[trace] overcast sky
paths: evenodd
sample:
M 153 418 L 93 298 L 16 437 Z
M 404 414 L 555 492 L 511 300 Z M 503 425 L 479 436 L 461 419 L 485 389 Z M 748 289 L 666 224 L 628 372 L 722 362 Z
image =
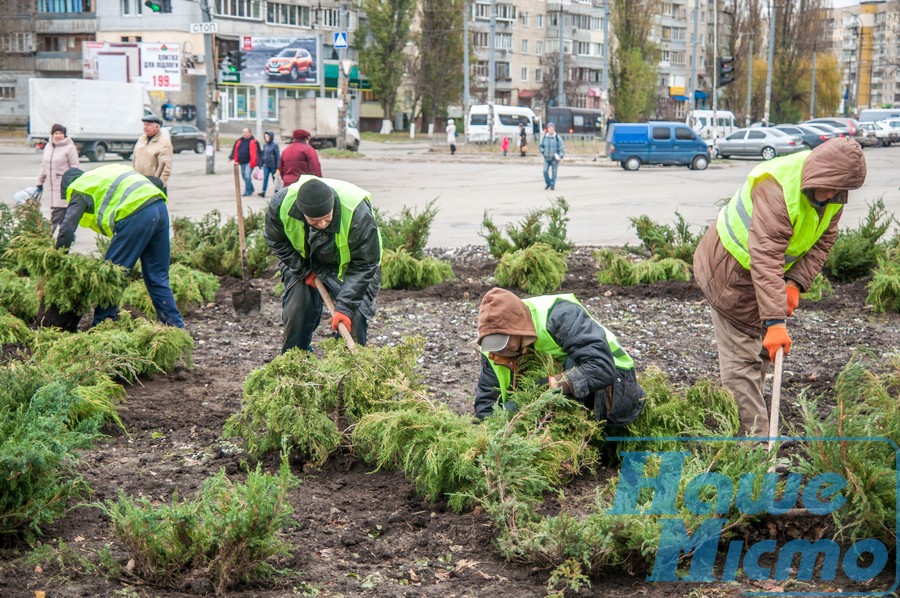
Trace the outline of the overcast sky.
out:
M 843 8 L 851 6 L 858 6 L 860 2 L 857 0 L 832 0 L 832 4 L 834 8 Z

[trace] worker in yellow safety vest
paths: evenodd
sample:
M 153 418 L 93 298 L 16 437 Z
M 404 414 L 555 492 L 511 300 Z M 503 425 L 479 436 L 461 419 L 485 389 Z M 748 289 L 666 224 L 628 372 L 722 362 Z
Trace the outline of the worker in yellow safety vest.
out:
M 768 436 L 769 418 L 763 396 L 765 375 L 779 348 L 788 355 L 792 341 L 785 323 L 799 305 L 801 293 L 808 289 L 821 270 L 838 233 L 838 223 L 850 190 L 862 187 L 866 177 L 866 162 L 859 144 L 850 138 L 835 138 L 814 149 L 774 159 L 754 167 L 743 185 L 720 211 L 714 226 L 709 228 L 694 253 L 694 275 L 711 308 L 722 384 L 732 391 L 738 406 L 740 419 L 739 434 L 745 436 Z

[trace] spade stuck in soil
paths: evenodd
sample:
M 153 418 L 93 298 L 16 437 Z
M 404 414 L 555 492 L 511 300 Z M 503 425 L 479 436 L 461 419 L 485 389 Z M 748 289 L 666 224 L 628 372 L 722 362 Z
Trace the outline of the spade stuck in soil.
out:
M 237 222 L 239 234 L 242 279 L 241 288 L 232 292 L 232 301 L 235 312 L 240 315 L 258 315 L 260 311 L 261 299 L 260 290 L 252 288 L 249 283 L 247 253 L 244 224 L 243 209 L 240 190 L 239 172 L 240 166 L 236 161 L 234 167 L 234 180 L 237 211 Z

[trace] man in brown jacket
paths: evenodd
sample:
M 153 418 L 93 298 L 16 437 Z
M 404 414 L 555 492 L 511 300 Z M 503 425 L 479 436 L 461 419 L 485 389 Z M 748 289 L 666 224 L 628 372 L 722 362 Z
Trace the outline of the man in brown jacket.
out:
M 837 138 L 824 143 L 811 152 L 803 152 L 762 163 L 752 170 L 743 186 L 722 209 L 715 224 L 709 228 L 694 254 L 694 273 L 701 290 L 711 306 L 722 384 L 733 392 L 739 411 L 741 436 L 768 436 L 769 419 L 763 394 L 765 374 L 779 347 L 787 354 L 792 344 L 785 323 L 799 304 L 800 293 L 806 290 L 820 271 L 836 238 L 843 205 L 847 202 L 848 191 L 863 186 L 866 175 L 866 163 L 860 146 L 850 138 Z
M 134 148 L 132 157 L 133 161 L 132 169 L 145 176 L 154 176 L 160 178 L 163 182 L 165 193 L 167 190 L 168 182 L 172 167 L 173 155 L 173 145 L 167 132 L 161 129 L 162 119 L 154 114 L 142 117 L 144 134 L 138 140 Z

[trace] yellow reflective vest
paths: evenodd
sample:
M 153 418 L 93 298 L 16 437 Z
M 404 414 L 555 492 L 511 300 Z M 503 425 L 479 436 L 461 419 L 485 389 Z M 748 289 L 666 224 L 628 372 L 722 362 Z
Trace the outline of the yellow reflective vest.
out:
M 85 211 L 78 224 L 112 238 L 115 228 L 115 222 L 123 219 L 160 198 L 167 202 L 166 194 L 146 177 L 123 165 L 111 164 L 84 173 L 74 180 L 66 189 L 66 202 L 69 203 L 74 192 L 92 197 L 93 209 Z

